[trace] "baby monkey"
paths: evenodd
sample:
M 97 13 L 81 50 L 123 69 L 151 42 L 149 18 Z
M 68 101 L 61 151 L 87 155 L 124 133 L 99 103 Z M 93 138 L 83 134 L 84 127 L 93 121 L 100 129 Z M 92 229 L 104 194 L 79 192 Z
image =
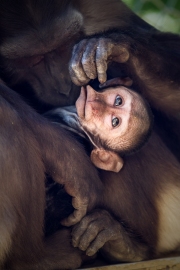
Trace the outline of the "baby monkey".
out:
M 115 78 L 104 83 L 101 87 L 107 87 L 99 92 L 95 91 L 90 85 L 81 88 L 80 95 L 76 102 L 76 110 L 74 106 L 59 108 L 51 111 L 51 115 L 59 115 L 66 124 L 82 134 L 82 132 L 86 134 L 93 146 L 93 148 L 90 157 L 95 166 L 101 169 L 110 171 L 119 172 L 123 166 L 123 161 L 122 157 L 127 154 L 137 151 L 147 140 L 151 130 L 153 119 L 152 114 L 148 105 L 140 95 L 126 87 L 131 85 L 132 81 L 128 78 L 123 79 Z

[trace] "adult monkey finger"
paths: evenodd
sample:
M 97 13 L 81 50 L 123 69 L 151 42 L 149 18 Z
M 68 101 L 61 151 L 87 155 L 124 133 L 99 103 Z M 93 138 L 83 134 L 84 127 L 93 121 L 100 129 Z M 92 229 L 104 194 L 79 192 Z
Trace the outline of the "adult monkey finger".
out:
M 86 45 L 88 41 L 89 40 L 83 40 L 79 42 L 79 43 L 74 46 L 72 54 L 72 57 L 69 64 L 69 70 L 72 81 L 77 85 L 81 86 L 86 84 L 90 80 L 84 71 L 82 65 L 82 59 L 84 51 L 85 47 L 86 49 Z
M 97 193 L 98 195 L 101 189 L 101 184 L 99 180 L 98 182 L 98 175 L 96 169 L 90 164 L 84 164 L 87 169 L 90 165 L 92 168 L 91 173 L 87 176 L 90 181 L 86 181 L 86 178 L 83 172 L 79 170 L 78 176 L 76 178 L 74 174 L 69 173 L 69 176 L 65 173 L 61 173 L 61 172 L 57 167 L 59 166 L 57 166 L 53 168 L 57 171 L 56 172 L 55 174 L 51 174 L 55 182 L 57 182 L 63 185 L 64 186 L 64 190 L 71 196 L 72 196 L 72 205 L 74 208 L 74 210 L 72 214 L 63 220 L 62 220 L 61 224 L 65 226 L 71 226 L 77 223 L 85 216 L 88 211 L 92 209 L 97 202 Z M 97 178 L 97 182 L 96 180 L 97 185 L 91 185 L 92 180 Z M 75 164 L 74 167 L 78 167 L 78 165 L 79 164 Z M 77 158 L 77 163 L 79 162 L 78 156 Z M 89 194 L 89 190 L 91 190 L 91 194 Z M 60 162 L 61 164 L 61 159 Z
M 63 226 L 67 226 L 68 227 L 74 225 L 78 222 L 86 215 L 88 207 L 88 204 L 87 203 L 83 205 L 82 206 L 82 201 L 77 197 L 72 199 L 72 204 L 75 209 L 73 213 L 69 216 L 61 221 L 61 223 Z
M 129 53 L 127 49 L 119 44 L 116 43 L 109 38 L 99 38 L 98 40 L 98 44 L 96 52 L 96 62 L 98 77 L 99 82 L 102 84 L 106 82 L 107 78 L 106 71 L 107 71 L 108 63 L 114 61 L 121 63 L 126 63 L 129 58 Z
M 110 41 L 107 39 L 101 38 L 98 40 L 98 44 L 96 50 L 96 62 L 98 78 L 99 82 L 102 84 L 107 80 L 107 76 L 106 74 L 108 63 L 108 56 L 111 55 L 112 49 L 112 45 Z
M 121 78 L 117 77 L 118 78 L 114 78 L 109 80 L 104 83 L 99 85 L 100 88 L 106 87 L 110 87 L 120 85 L 126 86 L 128 87 L 132 86 L 133 82 L 132 79 L 131 79 L 128 77 Z
M 97 76 L 97 71 L 95 59 L 97 44 L 97 39 L 93 38 L 88 41 L 90 42 L 88 42 L 83 55 L 82 62 L 83 68 L 88 78 L 89 77 L 91 79 L 95 79 Z

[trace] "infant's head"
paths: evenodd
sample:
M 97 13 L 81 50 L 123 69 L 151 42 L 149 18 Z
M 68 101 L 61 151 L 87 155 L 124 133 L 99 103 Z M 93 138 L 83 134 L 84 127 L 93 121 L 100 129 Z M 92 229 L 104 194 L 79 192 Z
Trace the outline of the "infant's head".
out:
M 76 104 L 77 111 L 81 127 L 85 132 L 91 141 L 95 148 L 92 153 L 94 156 L 97 151 L 99 156 L 101 150 L 104 156 L 107 151 L 118 153 L 122 156 L 122 155 L 133 152 L 140 148 L 148 138 L 152 124 L 152 115 L 149 107 L 141 96 L 135 92 L 123 86 L 110 87 L 100 92 L 96 92 L 90 85 L 81 88 L 81 92 Z

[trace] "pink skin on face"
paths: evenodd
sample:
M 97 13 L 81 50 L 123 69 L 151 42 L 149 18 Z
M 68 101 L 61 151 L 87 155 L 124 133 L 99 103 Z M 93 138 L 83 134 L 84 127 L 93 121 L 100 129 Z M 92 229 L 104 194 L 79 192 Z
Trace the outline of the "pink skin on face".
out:
M 116 138 L 123 135 L 127 131 L 132 107 L 139 103 L 137 96 L 137 94 L 126 88 L 121 86 L 114 88 L 109 88 L 104 91 L 100 93 L 95 91 L 89 84 L 86 88 L 82 86 L 80 95 L 76 103 L 77 112 L 80 119 L 80 122 L 84 128 L 85 127 L 92 133 L 98 133 L 102 139 L 107 139 L 110 134 L 111 139 Z M 120 96 L 122 100 L 122 104 L 115 106 L 115 101 L 117 96 Z M 119 118 L 119 124 L 115 127 L 113 127 L 112 122 L 113 118 Z

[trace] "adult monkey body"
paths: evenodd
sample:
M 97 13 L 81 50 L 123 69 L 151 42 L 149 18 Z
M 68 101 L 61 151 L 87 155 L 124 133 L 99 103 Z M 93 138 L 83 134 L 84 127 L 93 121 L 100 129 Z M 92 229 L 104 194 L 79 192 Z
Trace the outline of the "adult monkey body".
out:
M 100 81 L 104 83 L 107 63 L 109 63 L 108 77 L 119 77 L 119 72 L 123 72 L 125 76 L 130 76 L 134 83 L 133 88 L 141 92 L 146 96 L 155 112 L 155 133 L 151 138 L 148 145 L 135 155 L 128 158 L 118 180 L 110 173 L 101 171 L 100 175 L 104 183 L 104 192 L 102 198 L 98 198 L 100 185 L 93 187 L 99 181 L 96 173 L 85 178 L 92 180 L 92 187 L 88 181 L 85 191 L 92 190 L 85 195 L 92 196 L 88 203 L 91 209 L 97 198 L 101 201 L 101 206 L 111 211 L 119 222 L 115 221 L 108 212 L 100 211 L 93 213 L 81 221 L 86 224 L 97 219 L 98 214 L 100 221 L 95 224 L 98 233 L 102 225 L 101 221 L 110 229 L 108 238 L 102 237 L 95 248 L 91 247 L 86 253 L 91 254 L 99 248 L 101 242 L 105 243 L 103 250 L 113 260 L 117 261 L 122 260 L 127 261 L 140 260 L 175 249 L 179 243 L 179 203 L 180 183 L 179 152 L 179 117 L 180 97 L 179 93 L 180 77 L 180 56 L 179 51 L 180 39 L 177 35 L 161 33 L 144 22 L 127 9 L 119 0 L 109 1 L 105 0 L 101 1 L 26 1 L 0 0 L 0 50 L 1 78 L 6 84 L 26 97 L 32 105 L 42 111 L 56 106 L 73 104 L 79 94 L 79 88 L 72 85 L 68 70 L 68 65 L 74 43 L 78 43 L 74 50 L 70 66 L 70 73 L 74 82 L 79 85 L 84 84 L 98 75 Z M 76 267 L 81 264 L 81 257 L 77 250 L 73 250 L 68 246 L 63 255 L 61 249 L 57 248 L 57 243 L 64 247 L 64 242 L 60 244 L 59 238 L 63 239 L 63 234 L 56 238 L 50 238 L 45 243 L 47 248 L 41 255 L 44 197 L 44 171 L 53 173 L 53 165 L 49 170 L 49 163 L 51 159 L 44 160 L 44 153 L 51 153 L 52 159 L 61 160 L 56 150 L 61 149 L 62 142 L 58 144 L 57 139 L 59 131 L 36 114 L 17 97 L 14 92 L 2 86 L 0 90 L 1 100 L 1 133 L 0 137 L 1 157 L 0 163 L 2 167 L 0 171 L 1 198 L 0 205 L 0 234 L 3 238 L 0 243 L 0 263 L 8 262 L 7 269 L 39 269 L 69 268 Z M 78 188 L 73 184 L 69 189 L 64 182 L 68 192 L 76 194 L 80 199 L 79 208 L 86 201 L 78 189 L 82 184 L 84 171 L 91 173 L 92 169 L 86 170 L 90 165 L 87 160 L 86 166 L 79 167 L 72 174 L 79 178 L 77 172 L 82 172 Z M 79 241 L 83 226 L 80 222 L 80 226 L 75 228 L 73 234 L 73 241 L 74 245 L 86 250 L 89 240 Z M 71 138 L 63 141 L 66 150 L 61 150 L 61 156 L 72 154 L 72 160 L 76 160 L 78 151 L 81 161 L 82 149 L 76 144 L 77 151 L 72 152 L 72 146 L 67 154 L 69 142 L 75 144 Z M 66 167 L 66 172 L 78 165 L 70 161 L 68 156 L 67 163 L 57 168 L 59 173 Z M 65 261 L 61 259 L 72 251 L 73 258 Z M 54 131 L 45 133 L 46 139 L 43 135 L 45 127 Z M 161 119 L 167 124 L 167 131 L 161 125 Z M 30 85 L 29 90 L 23 88 L 23 84 Z M 17 129 L 12 128 L 15 119 Z M 24 139 L 32 136 L 32 142 Z M 16 139 L 19 144 L 12 148 Z M 94 60 L 96 60 L 97 74 L 94 66 Z M 29 154 L 32 144 L 36 146 Z M 29 230 L 38 227 L 34 233 Z M 111 238 L 114 234 L 118 242 Z M 167 133 L 170 128 L 170 134 L 168 138 Z M 46 256 L 45 260 L 37 260 Z M 31 182 L 34 178 L 35 187 Z M 30 190 L 29 197 L 25 194 Z M 24 151 L 20 152 L 22 144 Z M 36 194 L 38 185 L 40 191 Z M 35 200 L 37 196 L 41 203 Z M 69 175 L 65 175 L 67 181 Z M 92 239 L 95 235 L 90 234 Z M 90 50 L 90 57 L 87 57 Z M 53 142 L 50 146 L 48 142 Z M 82 160 L 86 159 L 83 155 Z

